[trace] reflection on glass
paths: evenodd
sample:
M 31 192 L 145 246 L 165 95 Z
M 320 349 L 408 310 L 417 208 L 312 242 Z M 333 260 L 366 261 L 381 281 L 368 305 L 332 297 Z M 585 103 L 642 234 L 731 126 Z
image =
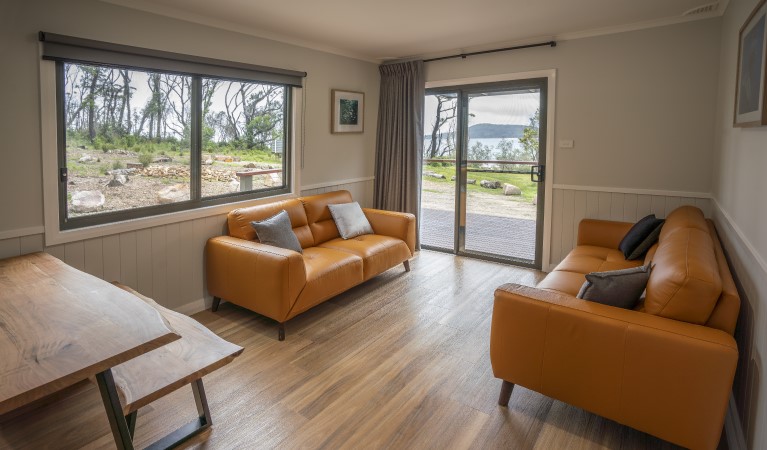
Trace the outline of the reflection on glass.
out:
M 64 67 L 64 93 L 65 153 L 68 176 L 66 188 L 67 198 L 67 218 L 190 200 L 190 131 L 191 77 L 90 65 L 67 63 Z
M 202 197 L 209 197 L 236 192 L 243 192 L 284 186 L 283 167 L 285 148 L 284 120 L 286 92 L 286 87 L 265 84 L 202 78 L 202 97 L 203 128 L 202 133 Z

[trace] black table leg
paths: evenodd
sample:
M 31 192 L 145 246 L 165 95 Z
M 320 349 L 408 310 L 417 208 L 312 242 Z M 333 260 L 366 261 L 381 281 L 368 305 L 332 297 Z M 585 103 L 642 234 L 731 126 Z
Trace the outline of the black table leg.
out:
M 123 414 L 122 407 L 115 386 L 114 380 L 111 369 L 106 370 L 97 374 L 96 378 L 116 445 L 119 450 L 134 450 L 132 438 L 126 418 Z

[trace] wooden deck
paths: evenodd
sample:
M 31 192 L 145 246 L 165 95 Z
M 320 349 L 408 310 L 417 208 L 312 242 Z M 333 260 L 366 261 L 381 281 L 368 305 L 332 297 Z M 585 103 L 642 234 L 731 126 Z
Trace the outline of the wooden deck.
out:
M 212 429 L 191 440 L 187 447 L 214 449 L 251 448 L 344 448 L 611 449 L 674 448 L 663 441 L 518 386 L 514 390 L 508 409 L 496 405 L 501 382 L 492 376 L 488 348 L 493 291 L 500 283 L 511 282 L 533 285 L 543 276 L 540 272 L 423 250 L 412 262 L 412 272 L 406 274 L 400 266 L 287 322 L 287 341 L 277 342 L 276 323 L 228 303 L 222 303 L 217 313 L 203 312 L 193 316 L 220 336 L 246 349 L 237 360 L 204 378 L 213 420 Z M 86 383 L 71 390 L 70 396 L 23 414 L 16 411 L 0 418 L 0 448 L 110 448 L 113 444 L 98 391 Z M 194 407 L 188 386 L 140 410 L 135 443 L 143 446 L 194 417 Z

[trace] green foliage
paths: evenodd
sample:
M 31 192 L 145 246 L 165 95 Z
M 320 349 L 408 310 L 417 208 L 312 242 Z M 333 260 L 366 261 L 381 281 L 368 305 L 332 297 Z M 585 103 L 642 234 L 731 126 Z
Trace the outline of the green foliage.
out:
M 100 173 L 104 175 L 108 175 L 108 173 L 110 170 L 110 166 L 108 163 L 104 163 L 99 166 L 100 168 Z
M 117 170 L 122 169 L 125 167 L 122 161 L 120 160 L 114 160 L 112 164 L 112 170 Z
M 142 151 L 138 156 L 139 161 L 145 168 L 149 166 L 153 161 L 154 157 L 152 153 L 148 151 Z
M 523 131 L 523 135 L 520 139 L 520 143 L 522 147 L 522 160 L 535 161 L 538 159 L 539 139 L 540 107 L 535 113 L 534 116 L 530 118 L 530 124 Z
M 484 145 L 480 142 L 476 142 L 473 146 L 469 148 L 468 159 L 473 160 L 489 160 L 492 154 L 492 150 L 490 146 Z

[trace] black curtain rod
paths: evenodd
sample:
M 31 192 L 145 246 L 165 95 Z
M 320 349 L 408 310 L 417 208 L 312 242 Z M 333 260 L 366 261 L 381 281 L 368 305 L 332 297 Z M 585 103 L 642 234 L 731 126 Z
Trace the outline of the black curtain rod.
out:
M 537 43 L 503 48 L 481 51 L 466 53 L 459 54 L 428 59 L 425 59 L 424 62 L 429 62 L 442 60 L 456 58 L 464 58 L 471 56 L 508 51 L 529 48 L 547 46 L 554 47 L 557 45 L 556 41 L 549 41 L 547 42 Z

